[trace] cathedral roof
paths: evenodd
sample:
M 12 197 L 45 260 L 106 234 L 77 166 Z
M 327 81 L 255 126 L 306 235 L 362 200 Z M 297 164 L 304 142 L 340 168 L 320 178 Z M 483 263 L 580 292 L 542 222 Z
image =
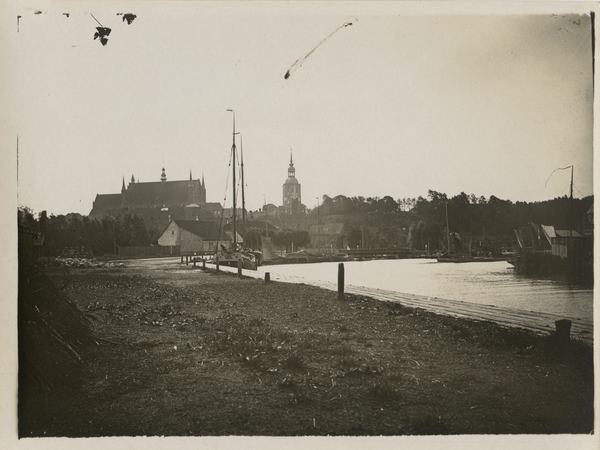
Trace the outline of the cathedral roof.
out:
M 200 180 L 184 181 L 133 183 L 128 186 L 125 196 L 124 206 L 155 206 L 164 204 L 167 205 L 183 205 L 187 204 L 190 183 L 196 189 L 201 189 Z
M 90 214 L 91 217 L 96 217 L 98 212 L 100 218 L 106 210 L 119 209 L 121 206 L 121 194 L 97 194 L 94 204 L 92 212 Z

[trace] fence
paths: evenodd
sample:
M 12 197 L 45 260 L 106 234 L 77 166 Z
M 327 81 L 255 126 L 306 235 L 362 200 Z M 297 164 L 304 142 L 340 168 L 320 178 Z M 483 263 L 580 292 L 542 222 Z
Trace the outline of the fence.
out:
M 180 251 L 180 246 L 160 246 L 157 245 L 153 246 L 118 246 L 118 257 L 143 257 L 158 256 L 179 255 Z

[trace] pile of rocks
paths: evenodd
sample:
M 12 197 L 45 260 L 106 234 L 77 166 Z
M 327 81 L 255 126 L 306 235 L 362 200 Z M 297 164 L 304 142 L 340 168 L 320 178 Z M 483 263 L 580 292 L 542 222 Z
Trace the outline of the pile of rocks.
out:
M 124 267 L 124 263 L 105 262 L 97 261 L 96 259 L 80 258 L 72 258 L 58 257 L 55 259 L 55 263 L 61 266 L 72 267 L 86 267 L 90 268 L 107 267 L 109 268 L 114 267 Z

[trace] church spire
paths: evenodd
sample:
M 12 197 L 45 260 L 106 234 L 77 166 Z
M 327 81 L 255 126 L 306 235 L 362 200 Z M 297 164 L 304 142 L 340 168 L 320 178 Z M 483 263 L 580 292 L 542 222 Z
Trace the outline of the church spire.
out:
M 125 180 L 124 182 L 124 177 L 123 175 L 122 186 L 122 191 L 120 192 L 124 193 L 126 191 Z
M 166 182 L 167 179 L 166 176 L 165 168 L 163 166 L 161 176 L 161 182 Z
M 295 177 L 295 170 L 292 157 L 292 151 L 290 151 L 290 164 L 288 170 L 288 177 Z

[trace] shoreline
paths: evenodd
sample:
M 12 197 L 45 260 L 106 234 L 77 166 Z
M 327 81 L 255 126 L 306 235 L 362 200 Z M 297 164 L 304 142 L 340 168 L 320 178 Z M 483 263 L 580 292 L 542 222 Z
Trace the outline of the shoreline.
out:
M 593 427 L 593 360 L 591 347 L 573 341 L 566 346 L 529 332 L 503 328 L 491 323 L 441 316 L 426 311 L 372 299 L 363 295 L 349 294 L 341 301 L 334 292 L 313 286 L 274 282 L 268 284 L 248 277 L 180 267 L 161 270 L 142 264 L 136 268 L 54 270 L 54 280 L 69 281 L 64 292 L 91 320 L 92 332 L 98 343 L 82 353 L 86 366 L 81 380 L 40 395 L 34 386 L 23 384 L 20 423 L 23 436 L 67 436 L 72 437 L 157 435 L 172 436 L 361 436 L 589 433 Z

